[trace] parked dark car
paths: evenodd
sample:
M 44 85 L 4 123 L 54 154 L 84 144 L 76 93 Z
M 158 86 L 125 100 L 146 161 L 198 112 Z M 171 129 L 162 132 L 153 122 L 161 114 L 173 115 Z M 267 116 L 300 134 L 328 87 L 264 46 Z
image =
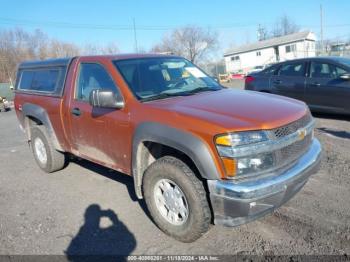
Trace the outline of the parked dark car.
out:
M 279 63 L 267 68 L 260 72 L 249 74 L 245 79 L 245 89 L 276 94 L 290 97 L 301 100 L 307 103 L 312 111 L 319 112 L 324 112 L 344 114 L 350 114 L 350 59 L 341 57 L 316 57 L 288 61 Z

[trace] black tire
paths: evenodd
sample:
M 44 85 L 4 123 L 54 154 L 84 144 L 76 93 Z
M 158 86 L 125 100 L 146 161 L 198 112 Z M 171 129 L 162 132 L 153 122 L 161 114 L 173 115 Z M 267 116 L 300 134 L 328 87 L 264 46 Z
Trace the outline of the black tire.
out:
M 149 211 L 155 223 L 163 232 L 176 239 L 183 242 L 193 242 L 199 238 L 208 231 L 211 219 L 211 214 L 203 183 L 198 179 L 190 168 L 183 162 L 175 157 L 165 156 L 152 163 L 147 169 L 144 175 L 143 182 L 143 189 L 145 201 Z M 175 183 L 180 188 L 186 199 L 189 211 L 187 218 L 182 225 L 175 225 L 167 221 L 165 217 L 161 213 L 157 207 L 154 194 L 156 185 L 156 183 L 163 179 L 169 180 Z
M 65 154 L 56 150 L 47 134 L 45 126 L 39 125 L 41 126 L 36 126 L 31 129 L 31 146 L 34 157 L 39 167 L 45 172 L 50 173 L 63 169 L 65 167 L 67 159 Z M 38 140 L 42 141 L 46 154 L 46 161 L 41 161 L 37 154 L 39 154 L 34 143 Z

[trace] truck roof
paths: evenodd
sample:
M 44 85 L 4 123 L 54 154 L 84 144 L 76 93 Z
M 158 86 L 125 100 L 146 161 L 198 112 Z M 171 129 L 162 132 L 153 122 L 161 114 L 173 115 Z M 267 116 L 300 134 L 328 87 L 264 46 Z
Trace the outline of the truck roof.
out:
M 68 66 L 73 59 L 76 58 L 82 57 L 91 58 L 102 58 L 112 60 L 122 60 L 129 59 L 142 58 L 163 57 L 179 57 L 177 56 L 165 54 L 160 54 L 148 53 L 146 54 L 125 54 L 107 55 L 85 56 L 70 57 L 64 58 L 60 58 L 41 60 L 31 61 L 27 61 L 23 62 L 19 65 L 19 69 L 30 68 L 46 67 L 55 66 Z
M 19 69 L 35 68 L 42 67 L 61 66 L 67 66 L 73 58 L 61 58 L 57 59 L 49 59 L 45 60 L 29 61 L 22 62 L 19 66 Z

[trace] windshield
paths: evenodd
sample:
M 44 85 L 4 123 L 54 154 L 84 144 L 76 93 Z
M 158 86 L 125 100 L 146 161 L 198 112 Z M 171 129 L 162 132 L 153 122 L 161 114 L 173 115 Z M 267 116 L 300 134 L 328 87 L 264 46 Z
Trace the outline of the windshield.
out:
M 172 96 L 192 95 L 198 92 L 219 90 L 221 87 L 217 82 L 187 60 L 182 58 L 162 57 L 158 58 L 145 58 L 113 61 L 115 65 L 127 83 L 134 95 L 141 101 L 146 101 L 165 98 Z
M 340 63 L 341 63 L 347 66 L 350 66 L 350 59 L 349 58 L 337 57 L 336 60 L 337 61 Z

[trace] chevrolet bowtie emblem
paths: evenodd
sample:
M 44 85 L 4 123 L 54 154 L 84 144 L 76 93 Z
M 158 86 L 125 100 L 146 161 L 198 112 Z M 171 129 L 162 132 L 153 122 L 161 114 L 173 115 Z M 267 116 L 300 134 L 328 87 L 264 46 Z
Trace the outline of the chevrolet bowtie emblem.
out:
M 299 140 L 303 140 L 305 137 L 307 133 L 307 130 L 305 129 L 300 129 L 296 132 L 298 132 L 298 136 Z

